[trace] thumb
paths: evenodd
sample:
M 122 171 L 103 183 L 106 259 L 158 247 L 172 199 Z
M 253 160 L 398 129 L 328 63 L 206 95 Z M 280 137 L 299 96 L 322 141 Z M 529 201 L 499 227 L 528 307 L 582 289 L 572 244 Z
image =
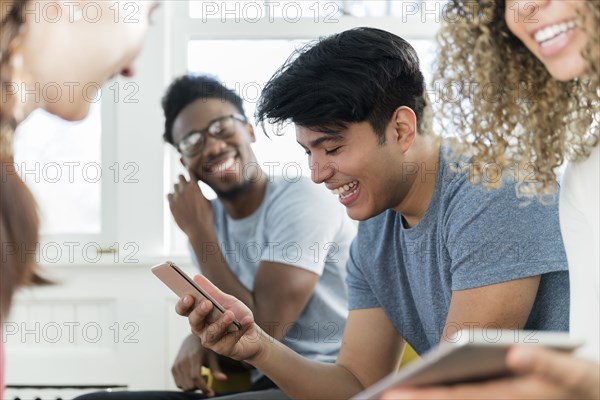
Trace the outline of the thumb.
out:
M 509 352 L 507 358 L 507 362 L 510 368 L 520 373 L 527 374 L 525 373 L 537 374 L 559 385 L 568 387 L 572 386 L 574 377 L 578 377 L 585 373 L 588 368 L 588 364 L 584 361 L 575 357 L 571 354 L 548 349 L 543 347 L 525 346 L 515 346 Z

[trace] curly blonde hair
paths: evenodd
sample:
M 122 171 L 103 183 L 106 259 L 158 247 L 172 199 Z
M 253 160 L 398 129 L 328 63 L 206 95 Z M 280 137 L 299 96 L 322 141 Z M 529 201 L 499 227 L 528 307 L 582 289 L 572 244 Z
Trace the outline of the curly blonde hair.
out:
M 486 167 L 492 162 L 504 172 L 510 171 L 518 180 L 517 192 L 521 196 L 532 198 L 555 194 L 557 187 L 555 169 L 567 158 L 574 160 L 585 159 L 600 140 L 598 121 L 594 121 L 600 114 L 598 44 L 597 28 L 600 24 L 600 1 L 587 1 L 584 8 L 578 12 L 579 26 L 591 19 L 592 26 L 583 55 L 588 64 L 587 76 L 567 82 L 559 82 L 551 76 L 544 66 L 510 31 L 505 20 L 505 0 L 451 0 L 445 11 L 445 21 L 437 37 L 439 45 L 434 80 L 436 87 L 453 93 L 452 99 L 443 98 L 435 102 L 442 129 L 458 135 L 463 139 L 458 151 L 468 151 L 473 157 L 470 172 L 471 181 L 490 187 L 497 187 L 502 180 L 486 179 Z

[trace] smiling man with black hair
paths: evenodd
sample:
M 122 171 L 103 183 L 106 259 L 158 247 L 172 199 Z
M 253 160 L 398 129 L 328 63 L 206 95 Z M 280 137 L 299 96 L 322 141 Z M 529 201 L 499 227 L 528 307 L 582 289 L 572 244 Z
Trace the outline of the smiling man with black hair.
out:
M 450 152 L 449 144 L 431 131 L 431 113 L 416 52 L 405 40 L 382 29 L 358 28 L 327 37 L 299 51 L 267 82 L 258 107 L 259 120 L 295 124 L 297 141 L 306 151 L 315 183 L 325 185 L 345 207 L 349 216 L 360 221 L 358 234 L 352 245 L 347 266 L 350 313 L 336 365 L 307 361 L 272 340 L 255 323 L 251 310 L 201 277 L 196 278 L 199 284 L 228 305 L 229 311 L 216 324 L 208 325 L 204 319 L 212 306 L 204 303 L 192 310 L 190 299 L 185 296 L 177 305 L 177 313 L 188 316 L 193 331 L 208 348 L 258 367 L 292 398 L 348 398 L 396 369 L 406 341 L 422 355 L 460 328 L 486 327 L 541 330 L 568 330 L 569 296 L 567 267 L 560 233 L 556 204 L 545 205 L 535 201 L 524 208 L 516 194 L 515 182 L 506 177 L 500 189 L 490 192 L 468 182 L 468 159 Z M 238 334 L 227 334 L 225 328 L 235 316 L 245 328 Z

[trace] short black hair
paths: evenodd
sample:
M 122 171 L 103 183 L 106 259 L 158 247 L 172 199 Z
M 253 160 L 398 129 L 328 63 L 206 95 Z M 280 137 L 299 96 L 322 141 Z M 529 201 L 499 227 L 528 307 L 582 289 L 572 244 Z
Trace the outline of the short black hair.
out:
M 162 106 L 165 117 L 165 126 L 163 136 L 164 140 L 169 143 L 174 144 L 173 140 L 172 129 L 175 120 L 181 111 L 190 104 L 199 99 L 220 99 L 230 103 L 235 106 L 238 112 L 245 116 L 242 98 L 234 91 L 227 88 L 219 81 L 211 77 L 203 75 L 186 75 L 177 79 L 171 84 L 162 100 Z
M 391 33 L 378 29 L 361 27 L 327 37 L 296 51 L 266 84 L 257 107 L 257 121 L 264 127 L 266 121 L 276 124 L 282 124 L 289 121 L 297 125 L 326 133 L 335 134 L 346 128 L 349 123 L 368 121 L 379 138 L 380 143 L 385 143 L 385 129 L 394 111 L 401 106 L 407 106 L 415 112 L 419 131 L 427 102 L 424 77 L 419 68 L 419 61 L 416 51 L 407 41 Z

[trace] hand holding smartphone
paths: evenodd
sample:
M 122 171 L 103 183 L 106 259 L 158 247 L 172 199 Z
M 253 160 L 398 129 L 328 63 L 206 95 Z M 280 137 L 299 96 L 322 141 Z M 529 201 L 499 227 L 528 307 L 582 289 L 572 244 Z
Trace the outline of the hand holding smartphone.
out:
M 226 311 L 218 302 L 180 269 L 173 263 L 168 261 L 152 267 L 151 271 L 176 294 L 181 298 L 188 294 L 195 299 L 194 308 L 203 300 L 208 299 L 213 305 L 213 310 L 206 320 L 210 323 L 214 323 Z M 235 319 L 228 329 L 228 332 L 233 332 L 241 330 L 241 323 Z

